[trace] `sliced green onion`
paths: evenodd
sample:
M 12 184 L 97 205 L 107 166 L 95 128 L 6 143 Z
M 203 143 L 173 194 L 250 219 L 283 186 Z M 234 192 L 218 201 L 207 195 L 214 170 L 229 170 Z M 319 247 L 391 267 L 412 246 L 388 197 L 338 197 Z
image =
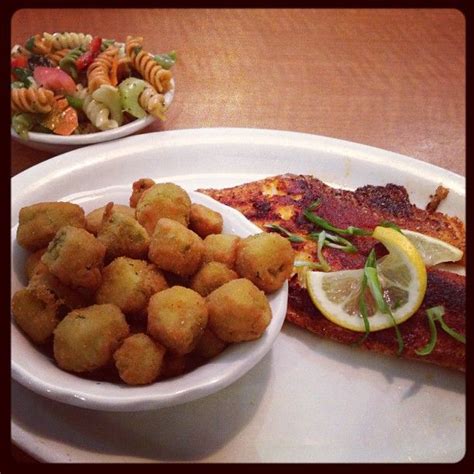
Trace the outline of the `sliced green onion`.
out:
M 173 67 L 176 62 L 177 56 L 175 51 L 170 51 L 172 52 L 161 54 L 155 55 L 153 59 L 160 65 L 165 69 L 171 69 L 171 67 Z
M 325 219 L 311 212 L 308 207 L 303 213 L 307 220 L 319 226 L 324 229 L 338 234 L 345 235 L 351 235 L 368 236 L 372 234 L 372 232 L 354 226 L 350 226 L 345 229 L 335 227 Z
M 435 312 L 430 310 L 432 310 L 436 308 L 431 308 L 426 311 L 427 315 L 430 332 L 430 338 L 428 342 L 424 347 L 419 350 L 415 350 L 416 354 L 423 356 L 429 355 L 433 350 L 436 344 L 437 340 L 437 329 L 434 321 L 436 317 Z M 444 313 L 444 308 L 443 311 Z
M 363 319 L 365 330 L 365 335 L 356 342 L 357 345 L 362 344 L 366 340 L 370 333 L 370 323 L 368 318 L 368 314 L 367 305 L 365 297 L 365 293 L 367 286 L 367 277 L 364 272 L 362 280 L 361 285 L 358 303 L 359 303 L 359 312 Z
M 322 252 L 326 237 L 326 235 L 325 231 L 322 231 L 319 235 L 317 245 L 317 252 L 319 263 L 321 264 L 321 268 L 322 270 L 327 272 L 331 271 L 331 268 L 324 256 Z
M 364 268 L 364 273 L 367 278 L 367 285 L 376 303 L 378 310 L 384 314 L 387 314 L 390 318 L 393 324 L 396 334 L 398 345 L 398 355 L 400 355 L 404 348 L 404 343 L 400 331 L 389 306 L 383 296 L 382 288 L 378 276 L 376 266 L 375 253 L 374 249 L 372 249 L 367 260 L 366 265 Z
M 346 252 L 351 253 L 355 253 L 359 250 L 349 241 L 340 236 L 332 234 L 326 231 L 326 238 L 325 245 L 329 247 L 339 249 Z M 311 239 L 317 241 L 319 237 L 320 232 L 312 232 L 307 236 Z
M 453 329 L 448 326 L 443 319 L 441 315 L 438 319 L 440 323 L 441 327 L 446 333 L 459 342 L 463 343 L 464 344 L 466 343 L 466 339 L 465 336 L 459 333 Z
M 305 239 L 297 235 L 292 233 L 283 227 L 277 224 L 266 224 L 265 227 L 279 232 L 283 234 L 287 237 L 290 242 L 299 243 L 303 242 L 306 240 Z
M 437 339 L 437 331 L 435 323 L 437 321 L 439 321 L 441 328 L 449 335 L 459 342 L 465 344 L 465 336 L 459 333 L 453 329 L 448 326 L 445 322 L 443 318 L 445 311 L 443 306 L 436 306 L 430 308 L 426 310 L 430 331 L 430 339 L 426 345 L 419 350 L 415 351 L 417 354 L 422 356 L 429 355 L 435 347 Z
M 320 199 L 322 198 L 319 198 L 314 201 L 308 206 L 307 210 L 311 211 L 320 206 L 322 200 Z

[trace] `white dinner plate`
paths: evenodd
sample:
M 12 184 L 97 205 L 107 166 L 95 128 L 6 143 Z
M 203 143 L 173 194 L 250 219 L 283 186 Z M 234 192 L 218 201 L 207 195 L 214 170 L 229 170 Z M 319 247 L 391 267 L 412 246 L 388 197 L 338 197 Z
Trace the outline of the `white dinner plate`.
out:
M 13 441 L 37 459 L 49 462 L 435 462 L 453 463 L 462 459 L 465 452 L 465 374 L 422 363 L 386 357 L 321 339 L 286 322 L 270 352 L 247 374 L 220 392 L 182 405 L 143 412 L 114 413 L 74 407 L 42 397 L 12 381 L 11 421 Z M 22 206 L 43 200 L 79 200 L 92 191 L 109 196 L 114 190 L 143 177 L 176 182 L 190 190 L 202 187 L 225 187 L 286 172 L 311 174 L 329 184 L 351 189 L 364 185 L 393 183 L 405 186 L 413 203 L 423 207 L 440 182 L 451 191 L 438 210 L 465 219 L 465 178 L 442 169 L 395 153 L 357 144 L 308 134 L 265 130 L 218 128 L 174 131 L 141 135 L 78 150 L 53 158 L 23 172 L 12 179 L 12 228 L 17 224 L 18 211 Z

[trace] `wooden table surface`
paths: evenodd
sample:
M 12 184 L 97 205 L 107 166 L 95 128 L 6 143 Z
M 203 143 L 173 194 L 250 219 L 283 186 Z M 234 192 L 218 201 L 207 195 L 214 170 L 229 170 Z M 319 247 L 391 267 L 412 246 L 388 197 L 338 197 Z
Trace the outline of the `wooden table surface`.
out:
M 81 31 L 123 41 L 127 34 L 144 36 L 144 48 L 154 52 L 178 51 L 178 61 L 173 71 L 176 82 L 176 95 L 165 122 L 152 125 L 144 132 L 205 127 L 249 127 L 288 130 L 316 134 L 362 143 L 407 155 L 465 176 L 465 19 L 459 11 L 447 9 L 405 10 L 379 9 L 224 9 L 216 10 L 196 9 L 34 10 L 22 9 L 12 16 L 12 44 L 23 43 L 32 35 L 44 31 Z M 12 142 L 11 159 L 12 176 L 54 155 Z M 14 458 L 22 462 L 31 458 L 15 447 Z

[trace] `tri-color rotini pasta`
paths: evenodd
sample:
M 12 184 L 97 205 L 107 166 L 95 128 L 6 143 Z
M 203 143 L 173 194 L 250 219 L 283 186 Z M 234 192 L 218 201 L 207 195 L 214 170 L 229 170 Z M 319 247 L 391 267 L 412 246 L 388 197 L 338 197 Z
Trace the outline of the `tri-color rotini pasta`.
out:
M 169 89 L 172 76 L 170 71 L 162 67 L 148 52 L 144 51 L 142 45 L 143 41 L 143 37 L 134 37 L 128 36 L 126 40 L 125 47 L 126 54 L 130 59 L 133 66 L 142 76 L 145 80 L 151 84 L 157 91 L 161 93 L 165 92 Z
M 91 133 L 112 129 L 148 115 L 164 120 L 168 102 L 166 98 L 171 96 L 174 85 L 171 68 L 176 62 L 176 52 L 153 55 L 143 49 L 143 38 L 128 36 L 125 43 L 80 32 L 46 33 L 32 35 L 23 45 L 15 45 L 11 51 L 11 101 L 12 127 L 22 138 L 28 138 L 28 131 L 65 135 Z

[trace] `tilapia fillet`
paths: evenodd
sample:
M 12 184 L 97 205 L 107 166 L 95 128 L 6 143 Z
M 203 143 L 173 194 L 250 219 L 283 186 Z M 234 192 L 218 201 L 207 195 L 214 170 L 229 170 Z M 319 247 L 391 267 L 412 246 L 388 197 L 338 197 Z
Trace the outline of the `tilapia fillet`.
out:
M 310 176 L 285 174 L 225 189 L 200 189 L 199 191 L 239 211 L 265 231 L 265 224 L 279 224 L 294 234 L 305 235 L 315 228 L 304 216 L 302 212 L 319 199 L 317 214 L 339 228 L 354 226 L 370 230 L 384 221 L 395 223 L 401 228 L 416 231 L 441 239 L 465 251 L 465 227 L 462 221 L 439 212 L 429 212 L 411 204 L 405 187 L 392 184 L 381 186 L 368 185 L 352 191 L 333 188 Z M 421 348 L 429 341 L 430 333 L 425 309 L 439 305 L 445 306 L 445 323 L 460 333 L 465 334 L 465 276 L 435 269 L 428 269 L 428 285 L 424 301 L 417 313 L 399 326 L 404 342 L 402 357 L 419 360 L 458 370 L 465 371 L 465 345 L 457 341 L 438 328 L 437 344 L 430 355 L 418 356 L 415 351 Z M 352 344 L 360 339 L 361 334 L 338 326 L 324 317 L 312 303 L 307 291 L 296 273 L 290 280 L 287 320 L 322 337 L 346 344 Z M 371 249 L 375 247 L 379 255 L 385 250 L 371 237 L 356 237 L 351 239 L 359 252 L 352 254 L 336 249 L 325 247 L 323 253 L 333 271 L 349 269 L 362 268 Z M 390 355 L 396 355 L 398 347 L 394 329 L 372 332 L 362 344 L 365 349 Z M 299 259 L 317 261 L 315 242 L 306 240 L 302 243 L 292 243 Z

